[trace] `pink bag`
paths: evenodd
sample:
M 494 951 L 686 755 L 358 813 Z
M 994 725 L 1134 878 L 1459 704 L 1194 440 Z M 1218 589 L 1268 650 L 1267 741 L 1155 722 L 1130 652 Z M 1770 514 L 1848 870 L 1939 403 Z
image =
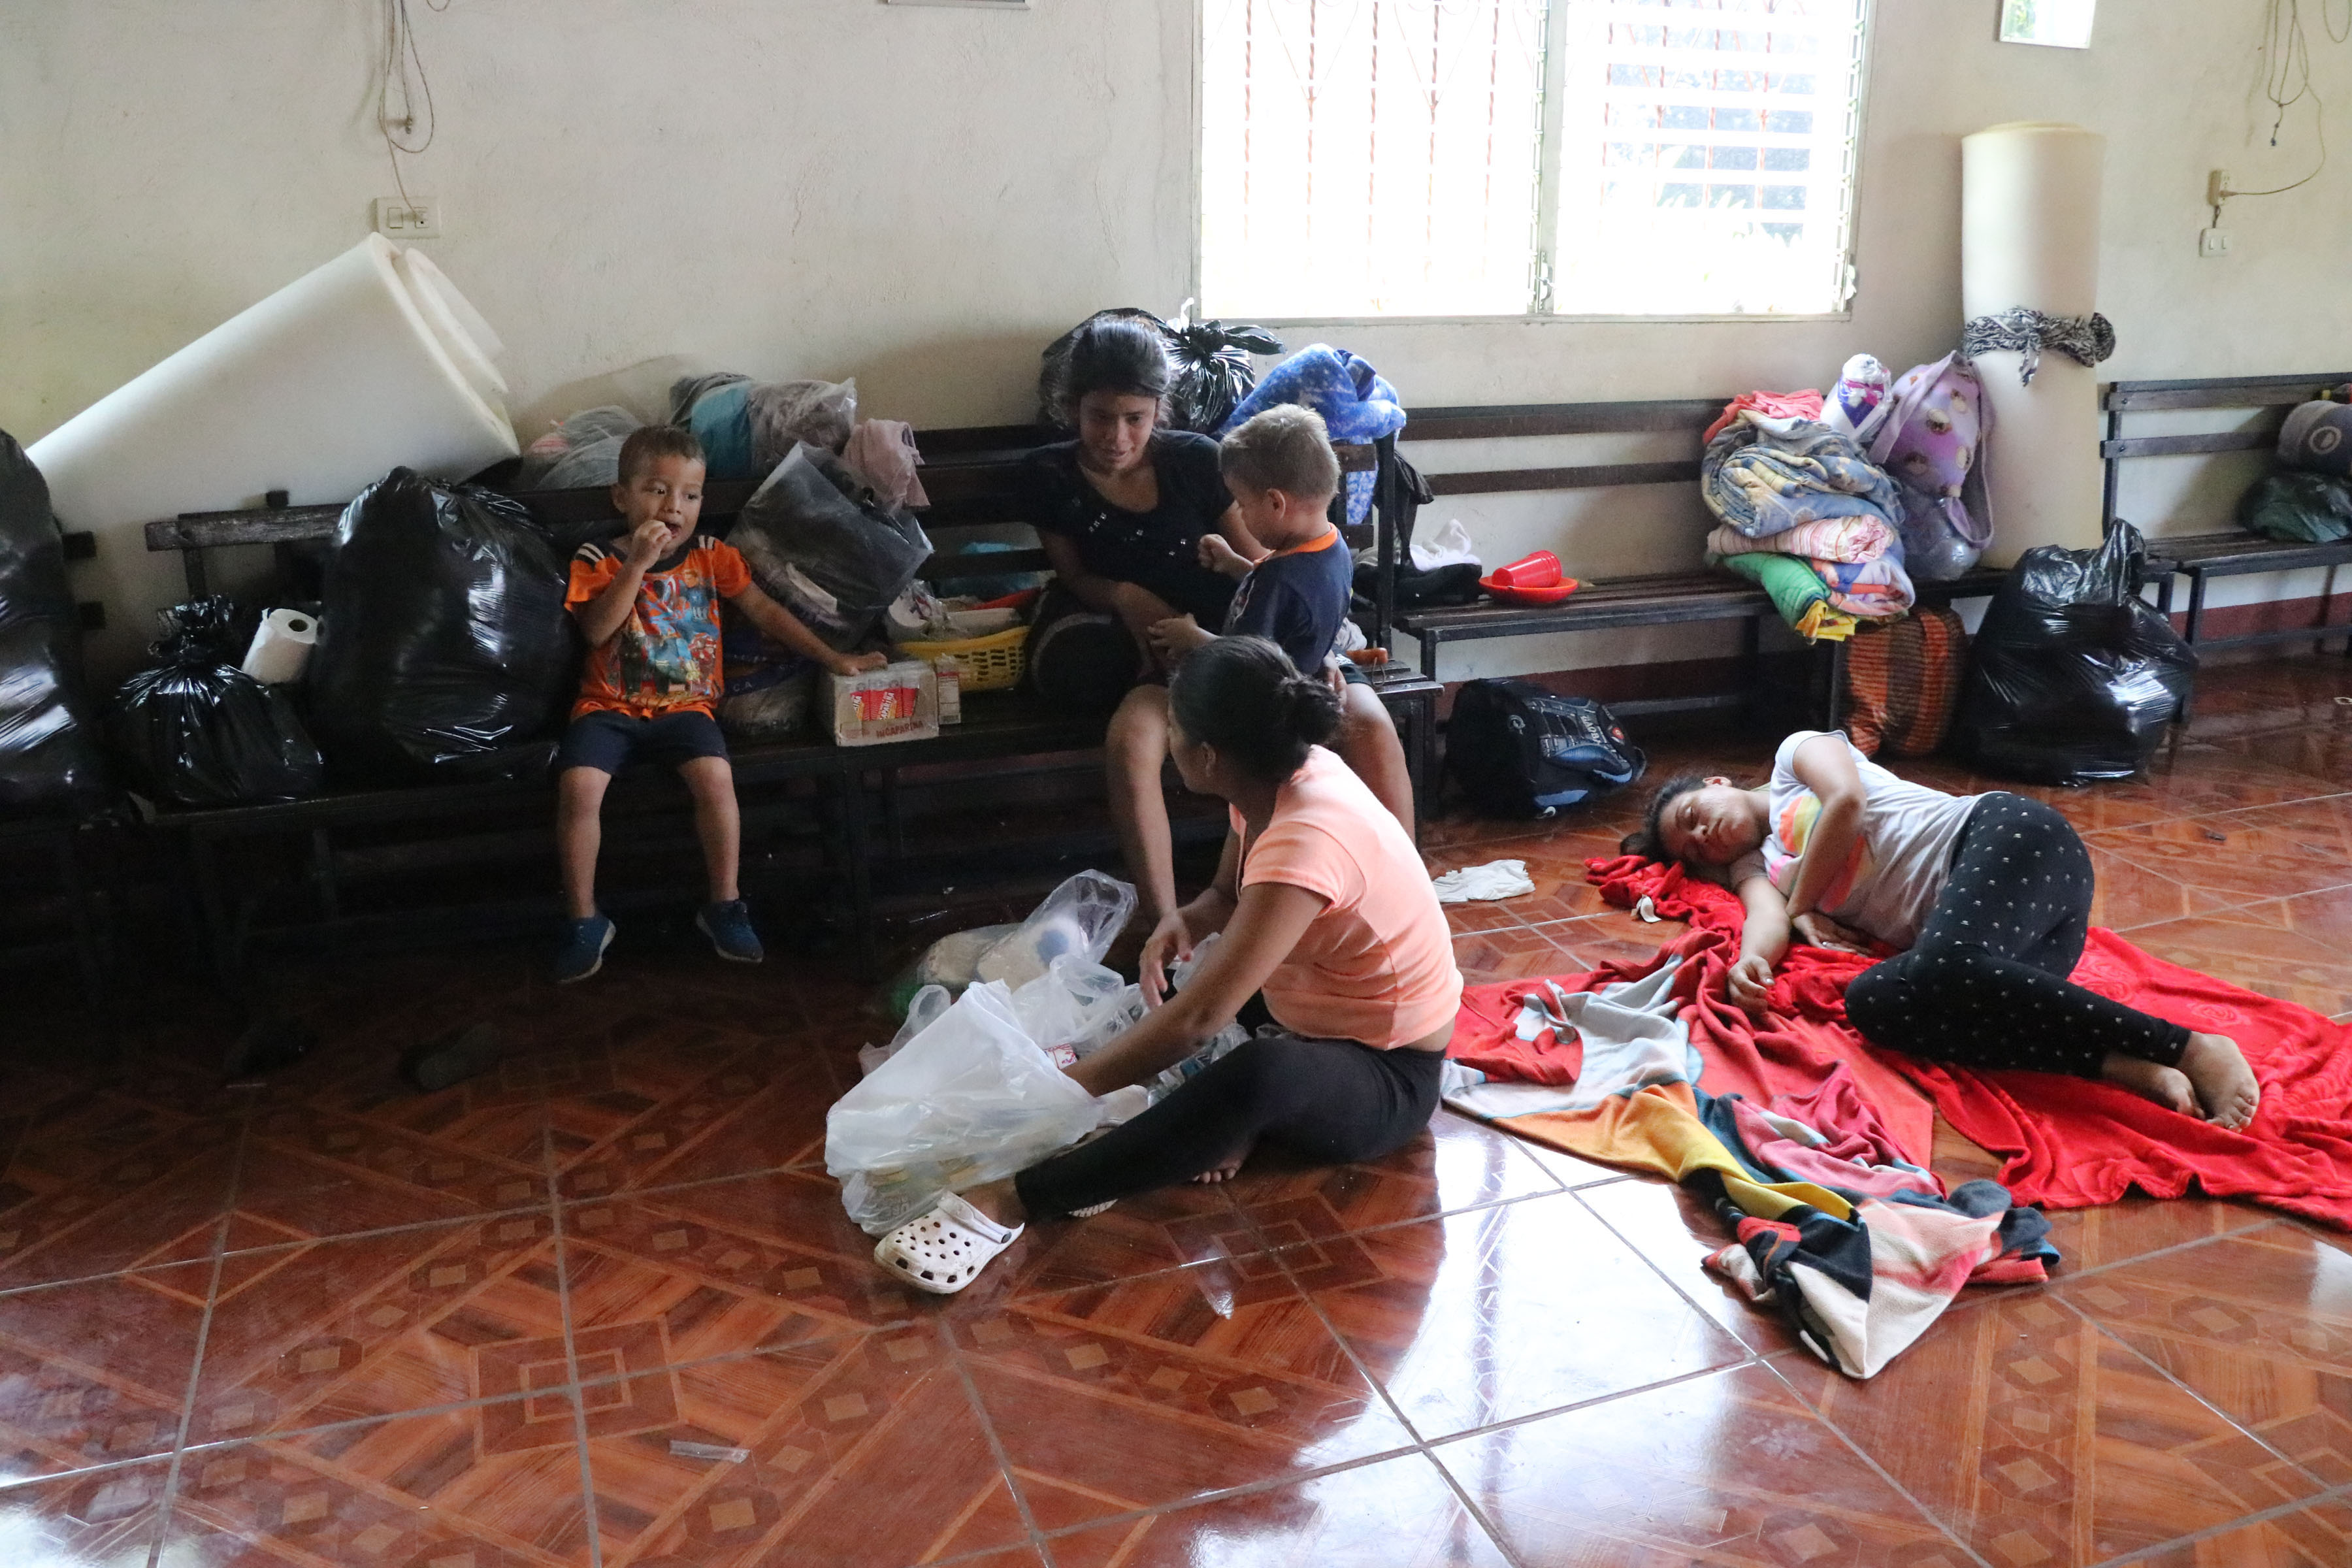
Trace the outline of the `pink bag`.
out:
M 1868 456 L 1895 481 L 1906 509 L 1903 528 L 1906 568 L 1915 579 L 1931 582 L 1957 577 L 1971 567 L 1990 540 L 1992 522 L 1985 476 L 1993 416 L 1972 363 L 1957 353 L 1913 368 L 1895 380 L 1888 394 L 1892 407 L 1870 446 Z

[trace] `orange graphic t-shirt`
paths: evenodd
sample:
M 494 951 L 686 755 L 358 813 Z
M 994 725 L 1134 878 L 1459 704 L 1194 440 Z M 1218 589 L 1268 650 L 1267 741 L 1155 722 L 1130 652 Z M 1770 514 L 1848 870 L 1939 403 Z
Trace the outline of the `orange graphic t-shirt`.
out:
M 628 618 L 607 642 L 589 652 L 572 717 L 609 710 L 645 718 L 693 709 L 711 714 L 723 689 L 719 600 L 738 596 L 752 584 L 751 574 L 735 548 L 709 535 L 697 534 L 680 550 L 646 571 Z M 594 600 L 621 574 L 625 565 L 624 552 L 599 544 L 582 545 L 572 563 L 565 604 L 571 608 Z

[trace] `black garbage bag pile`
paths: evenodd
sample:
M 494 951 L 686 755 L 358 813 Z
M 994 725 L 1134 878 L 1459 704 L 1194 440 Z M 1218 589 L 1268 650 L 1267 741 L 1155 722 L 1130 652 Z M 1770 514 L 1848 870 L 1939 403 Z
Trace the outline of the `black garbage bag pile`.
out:
M 66 810 L 94 804 L 104 792 L 104 771 L 93 702 L 84 682 L 78 613 L 67 575 L 61 541 L 43 477 L 14 438 L 0 431 L 0 813 Z
M 159 612 L 164 636 L 149 647 L 159 665 L 133 675 L 119 689 L 105 717 L 107 737 L 131 788 L 158 802 L 189 808 L 293 800 L 315 794 L 324 784 L 324 763 L 284 687 L 266 685 L 236 668 L 244 640 L 235 603 L 218 595 Z
M 526 776 L 547 767 L 577 680 L 578 640 L 564 604 L 568 568 L 548 534 L 520 502 L 480 488 L 445 484 L 397 468 L 345 509 L 325 583 L 321 636 L 306 669 L 315 730 L 338 782 L 363 785 L 423 780 Z
M 1996 595 L 1976 637 L 1953 739 L 1959 753 L 1998 775 L 2033 783 L 2070 784 L 2131 777 L 2144 767 L 2189 695 L 2198 658 L 2166 616 L 2137 597 L 2145 544 L 2137 529 L 2119 521 L 2099 550 L 2073 552 L 2049 545 L 2026 552 Z
M 1284 343 L 1265 327 L 1213 321 L 1171 322 L 1147 310 L 1129 307 L 1100 310 L 1045 349 L 1039 387 L 1041 408 L 1039 422 L 1049 428 L 1069 429 L 1072 416 L 1066 382 L 1072 346 L 1079 331 L 1099 321 L 1126 320 L 1143 323 L 1159 332 L 1168 347 L 1172 374 L 1166 402 L 1168 424 L 1176 428 L 1215 435 L 1258 381 L 1250 353 L 1280 353 Z

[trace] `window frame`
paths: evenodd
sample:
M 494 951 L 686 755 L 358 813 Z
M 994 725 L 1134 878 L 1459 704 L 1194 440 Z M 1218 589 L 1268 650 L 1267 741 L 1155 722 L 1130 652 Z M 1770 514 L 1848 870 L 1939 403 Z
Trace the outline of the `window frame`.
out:
M 1812 312 L 1747 312 L 1604 313 L 1562 312 L 1543 309 L 1549 281 L 1530 277 L 1527 309 L 1516 314 L 1252 316 L 1271 326 L 1371 328 L 1402 326 L 1585 326 L 1600 324 L 1850 323 L 1862 284 L 1857 251 L 1864 195 L 1862 168 L 1871 107 L 1871 79 L 1881 0 L 1859 0 L 1861 15 L 1855 60 L 1853 132 L 1846 149 L 1847 200 L 1841 236 L 1845 272 L 1843 306 L 1833 310 Z M 1542 75 L 1544 105 L 1538 121 L 1544 139 L 1538 152 L 1536 222 L 1538 268 L 1548 268 L 1556 239 L 1564 156 L 1552 115 L 1565 94 L 1567 4 L 1547 0 Z M 1221 307 L 1203 298 L 1204 261 L 1202 240 L 1205 174 L 1202 150 L 1208 6 L 1212 0 L 1194 0 L 1190 7 L 1189 79 L 1189 211 L 1192 242 L 1188 258 L 1187 291 L 1197 315 L 1215 314 Z

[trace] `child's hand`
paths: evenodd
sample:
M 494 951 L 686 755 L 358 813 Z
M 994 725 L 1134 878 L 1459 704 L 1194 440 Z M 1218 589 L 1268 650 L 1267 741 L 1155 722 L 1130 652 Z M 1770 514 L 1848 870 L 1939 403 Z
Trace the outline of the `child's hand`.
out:
M 1738 961 L 1731 968 L 1728 978 L 1728 990 L 1731 1000 L 1752 1016 L 1759 1017 L 1763 1015 L 1772 978 L 1771 964 L 1759 954 L 1749 954 Z
M 1213 635 L 1203 630 L 1189 614 L 1161 620 L 1150 626 L 1148 635 L 1151 647 L 1162 664 L 1171 668 L 1188 652 L 1214 639 Z
M 824 661 L 829 671 L 837 676 L 847 677 L 882 668 L 888 662 L 887 657 L 880 652 L 869 652 L 861 654 L 833 653 Z
M 1235 578 L 1244 575 L 1252 569 L 1252 562 L 1238 552 L 1226 539 L 1215 532 L 1207 532 L 1198 542 L 1198 561 L 1204 569 Z
M 1867 955 L 1871 948 L 1870 938 L 1816 910 L 1809 910 L 1793 918 L 1791 924 L 1798 936 L 1807 944 L 1829 951 Z
M 669 541 L 670 531 L 666 524 L 657 520 L 650 520 L 635 529 L 629 536 L 625 562 L 629 567 L 641 570 L 650 566 L 663 556 Z

